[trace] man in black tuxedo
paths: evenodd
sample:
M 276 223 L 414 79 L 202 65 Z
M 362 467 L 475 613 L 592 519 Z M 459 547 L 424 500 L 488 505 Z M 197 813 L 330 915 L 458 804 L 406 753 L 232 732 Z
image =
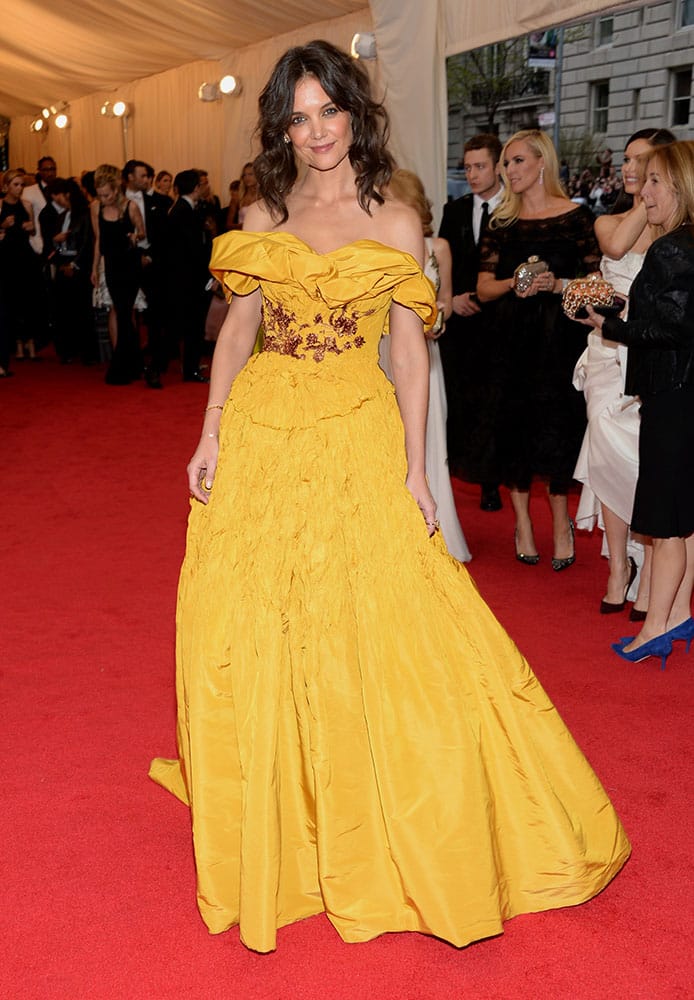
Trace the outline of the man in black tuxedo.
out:
M 477 301 L 475 292 L 479 267 L 479 243 L 490 216 L 504 194 L 498 174 L 502 146 L 497 136 L 483 133 L 475 136 L 465 144 L 463 164 L 471 192 L 445 205 L 439 236 L 449 241 L 452 257 L 453 313 L 446 324 L 446 334 L 439 341 L 448 402 L 447 444 L 451 472 L 466 480 L 482 484 L 480 509 L 492 511 L 502 508 L 494 459 L 494 394 L 489 378 L 494 352 L 494 346 L 489 324 L 489 307 L 482 308 Z
M 166 370 L 169 361 L 165 337 L 166 285 L 165 261 L 168 223 L 169 200 L 155 192 L 149 193 L 148 165 L 142 161 L 130 160 L 125 164 L 122 172 L 125 194 L 128 199 L 136 202 L 144 220 L 145 236 L 139 243 L 141 266 L 140 285 L 147 301 L 146 321 L 148 336 L 146 355 L 145 379 L 149 388 L 162 389 L 161 373 Z
M 200 176 L 198 170 L 190 169 L 177 174 L 173 183 L 178 197 L 168 214 L 167 271 L 168 293 L 167 297 L 172 334 L 183 344 L 183 381 L 204 382 L 210 381 L 200 373 L 199 366 L 203 343 L 205 318 L 209 302 L 207 287 L 211 280 L 208 268 L 209 260 L 202 218 L 196 209 L 200 194 Z
M 57 173 L 56 161 L 51 156 L 44 156 L 39 159 L 34 183 L 27 184 L 22 197 L 31 203 L 37 228 L 35 233 L 30 237 L 30 243 L 36 255 L 42 255 L 43 247 L 41 233 L 38 228 L 38 219 L 44 208 L 49 208 L 48 217 L 55 208 L 50 195 L 49 188 L 52 181 L 56 179 Z M 55 211 L 56 219 L 60 213 Z
M 61 212 L 56 206 L 50 194 L 50 186 L 57 176 L 56 161 L 50 156 L 43 156 L 38 161 L 35 181 L 25 187 L 22 197 L 32 205 L 36 231 L 29 238 L 30 245 L 37 256 L 38 269 L 40 273 L 40 282 L 36 287 L 36 300 L 33 304 L 37 326 L 47 332 L 55 329 L 55 310 L 53 273 L 47 261 L 52 249 L 50 242 L 45 248 L 39 221 L 42 214 L 45 225 L 49 231 L 60 231 L 62 223 Z

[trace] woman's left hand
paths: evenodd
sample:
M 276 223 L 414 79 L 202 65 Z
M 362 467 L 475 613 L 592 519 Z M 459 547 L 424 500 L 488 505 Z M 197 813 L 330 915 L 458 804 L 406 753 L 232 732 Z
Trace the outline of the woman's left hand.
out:
M 437 302 L 438 315 L 437 320 L 431 330 L 425 332 L 425 338 L 428 340 L 437 340 L 442 335 L 445 330 L 444 309 L 444 303 L 440 302 Z
M 430 538 L 439 528 L 439 523 L 436 518 L 436 503 L 430 491 L 425 477 L 417 478 L 408 476 L 406 482 L 406 486 L 415 500 L 424 518 Z
M 600 332 L 602 332 L 602 328 L 605 321 L 605 317 L 597 313 L 592 306 L 586 305 L 587 318 L 578 318 L 577 316 L 575 321 L 592 328 L 596 328 Z
M 556 279 L 554 273 L 550 271 L 546 271 L 539 274 L 534 278 L 530 286 L 523 292 L 516 290 L 516 295 L 521 298 L 531 297 L 541 292 L 553 292 L 556 283 Z

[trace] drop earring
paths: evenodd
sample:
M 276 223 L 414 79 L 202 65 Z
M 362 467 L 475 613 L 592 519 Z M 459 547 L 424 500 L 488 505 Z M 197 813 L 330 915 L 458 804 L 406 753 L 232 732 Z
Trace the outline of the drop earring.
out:
M 290 138 L 286 133 L 283 138 L 285 145 L 289 145 L 291 143 L 291 139 Z
M 540 170 L 539 179 L 539 184 L 542 185 L 544 184 L 544 166 L 542 166 Z

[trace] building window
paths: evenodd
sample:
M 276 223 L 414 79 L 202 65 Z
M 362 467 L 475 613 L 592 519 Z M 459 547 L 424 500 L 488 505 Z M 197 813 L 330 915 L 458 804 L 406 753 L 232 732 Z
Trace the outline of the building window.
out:
M 692 78 L 692 68 L 688 68 L 673 71 L 671 81 L 672 103 L 672 125 L 688 125 L 690 113 L 691 88 Z
M 607 134 L 608 126 L 609 94 L 609 81 L 602 81 L 593 84 L 592 90 L 593 120 L 593 131 L 597 133 Z
M 640 117 L 640 101 L 641 89 L 634 89 L 632 93 L 632 122 L 637 122 Z
M 611 45 L 613 41 L 613 35 L 614 21 L 613 17 L 603 17 L 598 19 L 597 44 L 599 46 Z
M 685 27 L 694 25 L 694 0 L 681 0 L 680 7 L 680 20 L 679 27 Z

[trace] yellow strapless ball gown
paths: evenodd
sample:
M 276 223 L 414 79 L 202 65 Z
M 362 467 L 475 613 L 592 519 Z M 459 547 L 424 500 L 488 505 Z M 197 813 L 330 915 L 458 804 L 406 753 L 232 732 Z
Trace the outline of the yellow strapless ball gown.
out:
M 378 343 L 393 300 L 413 309 L 428 323 L 435 319 L 434 290 L 411 256 L 375 242 L 359 241 L 322 256 L 287 233 L 231 233 L 216 240 L 211 269 L 231 294 L 262 290 L 265 345 L 236 378 L 221 423 L 219 464 L 209 505 L 192 504 L 179 592 L 177 624 L 178 761 L 154 761 L 150 775 L 191 807 L 200 912 L 211 932 L 221 932 L 238 922 L 244 944 L 261 952 L 275 948 L 277 927 L 323 910 L 346 941 L 364 941 L 386 931 L 421 931 L 460 945 L 501 932 L 503 920 L 517 914 L 581 903 L 600 891 L 627 860 L 630 845 L 605 792 L 521 654 L 482 600 L 465 568 L 449 556 L 440 537 L 429 538 L 420 512 L 405 486 L 403 431 L 393 389 L 378 365 Z

